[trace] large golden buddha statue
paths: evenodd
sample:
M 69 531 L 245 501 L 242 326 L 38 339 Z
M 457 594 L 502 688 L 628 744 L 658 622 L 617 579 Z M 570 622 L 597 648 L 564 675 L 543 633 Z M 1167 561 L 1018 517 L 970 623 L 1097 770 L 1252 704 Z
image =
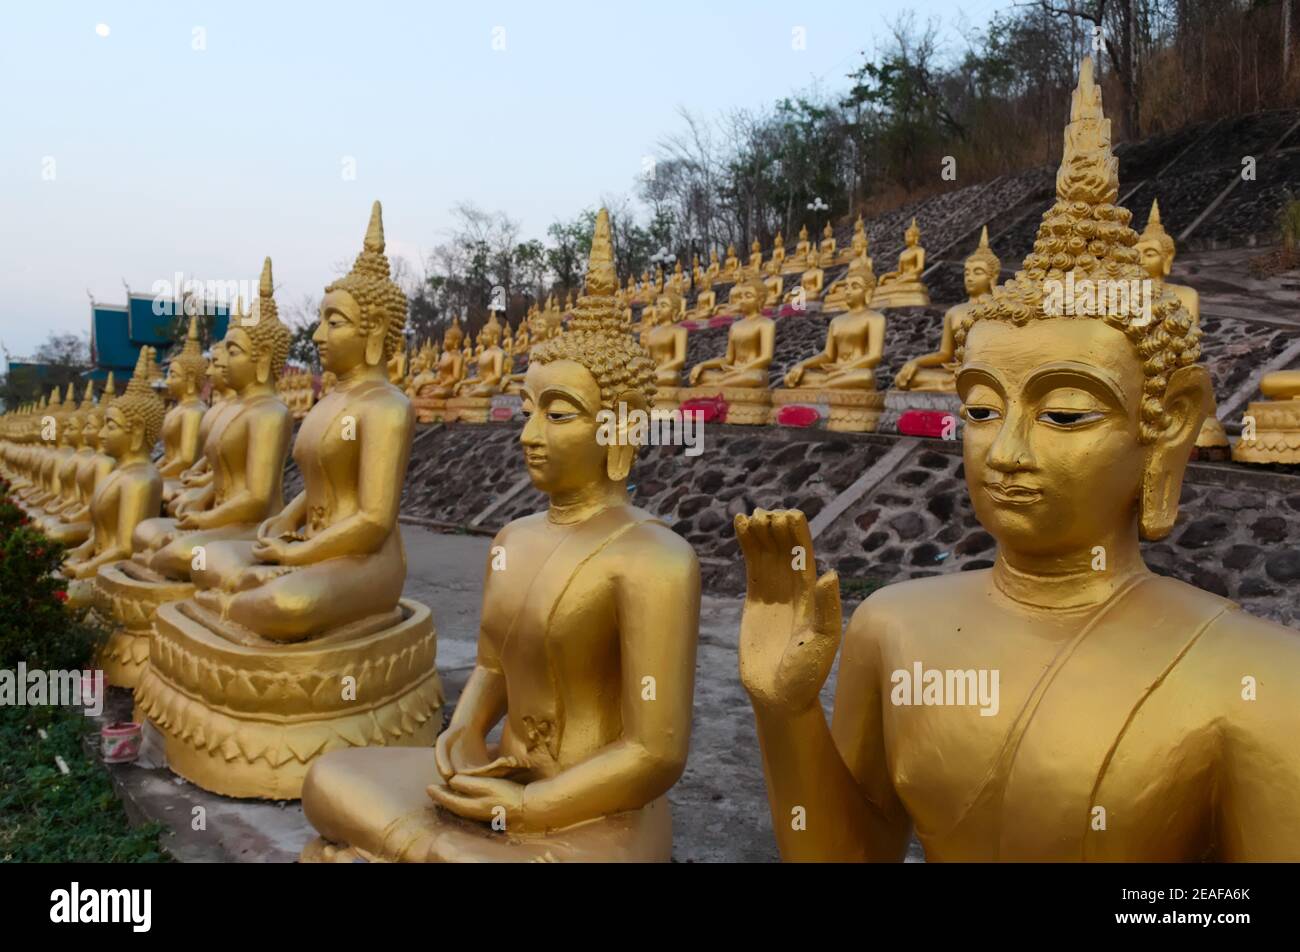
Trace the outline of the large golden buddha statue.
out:
M 375 202 L 362 251 L 349 273 L 326 288 L 314 337 L 324 369 L 337 375 L 336 387 L 312 408 L 295 438 L 293 455 L 304 481 L 304 491 L 259 526 L 253 540 L 212 542 L 191 575 L 199 591 L 192 600 L 168 603 L 158 610 L 149 661 L 136 692 L 138 711 L 162 732 L 170 768 L 207 790 L 238 797 L 297 798 L 308 764 L 327 749 L 370 744 L 430 745 L 436 733 L 442 693 L 434 666 L 435 637 L 428 608 L 401 598 L 407 568 L 397 515 L 415 419 L 409 400 L 387 380 L 387 366 L 403 337 L 407 298 L 391 278 L 384 247 L 380 205 Z
M 964 285 L 969 301 L 954 306 L 945 313 L 939 349 L 906 362 L 896 376 L 895 385 L 899 390 L 932 391 L 951 393 L 956 391 L 955 337 L 957 329 L 977 304 L 987 299 L 1000 276 L 1001 263 L 989 246 L 987 228 L 984 227 L 976 250 L 964 262 Z
M 823 351 L 794 365 L 784 376 L 785 388 L 772 392 L 775 407 L 798 406 L 825 407 L 828 430 L 864 432 L 874 430 L 884 404 L 884 395 L 876 390 L 874 370 L 882 359 L 886 321 L 885 316 L 869 308 L 875 280 L 863 257 L 852 262 L 844 280 L 848 312 L 837 315 L 830 321 Z M 783 414 L 778 409 L 776 419 L 781 423 Z
M 1174 292 L 1185 309 L 1199 326 L 1199 293 L 1191 287 L 1167 281 L 1175 256 L 1176 248 L 1173 238 L 1165 231 L 1161 222 L 1158 201 L 1153 200 L 1146 226 L 1140 236 L 1137 248 L 1141 263 L 1149 278 Z M 1225 458 L 1229 455 L 1229 441 L 1222 425 L 1217 418 L 1217 402 L 1213 402 L 1207 411 L 1207 416 L 1196 442 L 1197 449 L 1207 457 Z
M 626 482 L 638 448 L 621 429 L 612 440 L 601 438 L 603 417 L 650 407 L 653 367 L 613 304 L 614 274 L 608 215 L 599 211 L 585 290 L 568 331 L 534 351 L 523 392 L 528 421 L 519 439 L 532 483 L 549 497 L 549 511 L 513 521 L 492 543 L 509 554 L 509 571 L 486 570 L 477 662 L 436 749 L 387 750 L 363 749 L 327 754 L 313 767 L 303 788 L 303 813 L 322 835 L 303 852 L 303 859 L 319 861 L 667 861 L 671 855 L 671 819 L 666 794 L 683 771 L 689 742 L 700 591 L 698 563 L 689 545 L 659 521 L 628 503 Z M 488 735 L 504 717 L 500 744 L 489 744 Z
M 154 359 L 152 347 L 141 348 L 133 375 L 123 395 L 114 399 L 103 411 L 103 425 L 98 436 L 102 451 L 116 462 L 111 471 L 96 482 L 90 506 L 91 533 L 85 542 L 68 553 L 62 568 L 63 575 L 74 582 L 69 587 L 70 601 L 77 605 L 88 604 L 93 594 L 93 579 L 101 567 L 130 556 L 132 535 L 139 523 L 157 513 L 161 506 L 162 480 L 149 457 L 161 430 L 164 413 L 163 402 L 150 386 L 150 367 Z
M 744 425 L 768 423 L 770 416 L 771 392 L 768 388 L 768 371 L 773 358 L 775 339 L 775 321 L 761 313 L 768 290 L 761 278 L 752 275 L 739 282 L 733 290 L 733 298 L 740 315 L 729 327 L 726 352 L 723 357 L 707 359 L 693 366 L 689 373 L 689 389 L 679 394 L 681 401 L 722 398 L 728 405 L 727 422 Z
M 1261 381 L 1260 388 L 1264 400 L 1250 402 L 1246 411 L 1242 435 L 1232 450 L 1232 458 L 1239 462 L 1262 464 L 1300 464 L 1300 371 L 1290 370 L 1266 374 Z
M 735 520 L 750 579 L 740 640 L 740 674 L 754 704 L 777 843 L 787 860 L 900 860 L 914 829 L 929 860 L 1080 861 L 1294 860 L 1300 857 L 1300 699 L 1284 686 L 1300 679 L 1300 634 L 1246 614 L 1226 599 L 1148 570 L 1138 540 L 1164 538 L 1175 525 L 1184 470 L 1208 403 L 1209 379 L 1199 360 L 1198 328 L 1173 292 L 1162 291 L 1149 319 L 1140 312 L 1058 317 L 1046 301 L 1064 278 L 1142 279 L 1130 211 L 1118 206 L 1117 166 L 1090 61 L 1085 59 L 1074 95 L 1054 204 L 1021 271 L 973 309 L 957 332 L 957 384 L 964 408 L 964 471 L 977 518 L 999 543 L 994 568 L 907 581 L 879 589 L 856 610 L 845 634 L 831 725 L 817 699 L 840 642 L 839 589 L 834 572 L 817 579 L 807 524 L 798 512 L 763 513 Z M 792 571 L 791 552 L 798 545 L 807 557 Z
M 928 306 L 930 302 L 928 292 L 921 279 L 925 266 L 925 250 L 920 244 L 921 233 L 914 217 L 905 234 L 905 247 L 899 256 L 898 270 L 883 274 L 879 279 L 875 301 L 878 307 Z
M 193 575 L 204 568 L 214 543 L 255 540 L 261 524 L 283 508 L 283 474 L 293 427 L 292 411 L 281 399 L 273 383 L 281 379 L 292 335 L 279 319 L 273 292 L 271 260 L 265 259 L 255 315 L 233 315 L 221 347 L 213 349 L 219 377 L 233 389 L 234 396 L 205 413 L 203 452 L 211 479 L 191 480 L 191 487 L 178 495 L 174 517 L 154 517 L 141 521 L 133 533 L 131 558 L 101 567 L 97 575 L 96 607 L 99 614 L 113 622 L 115 628 L 101 656 L 110 684 L 134 688 L 142 676 L 154 635 L 159 606 L 194 596 Z
M 186 338 L 179 353 L 170 361 L 165 380 L 167 393 L 174 403 L 164 417 L 162 432 L 163 454 L 157 465 L 164 482 L 163 504 L 170 502 L 182 489 L 180 475 L 196 462 L 201 452 L 199 437 L 201 421 L 208 408 L 199 395 L 206 375 L 208 362 L 202 355 L 198 331 L 197 315 L 190 317 Z

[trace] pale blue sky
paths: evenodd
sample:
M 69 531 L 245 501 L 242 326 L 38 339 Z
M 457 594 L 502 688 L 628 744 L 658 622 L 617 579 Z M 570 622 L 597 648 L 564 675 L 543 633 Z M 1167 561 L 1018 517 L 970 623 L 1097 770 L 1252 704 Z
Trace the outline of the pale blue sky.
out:
M 520 220 L 524 237 L 542 237 L 551 220 L 631 189 L 643 158 L 662 136 L 679 128 L 678 106 L 709 117 L 735 107 L 757 108 L 816 82 L 833 91 L 847 86 L 845 75 L 884 40 L 886 24 L 907 8 L 942 20 L 949 50 L 962 49 L 962 28 L 980 27 L 1010 0 L 981 0 L 698 3 L 480 2 L 79 2 L 9 4 L 0 37 L 0 283 L 5 300 L 0 339 L 14 356 L 27 355 L 52 331 L 88 330 L 87 288 L 100 300 L 122 301 L 122 279 L 139 292 L 178 270 L 202 278 L 255 281 L 264 255 L 272 255 L 281 306 L 322 289 L 334 263 L 358 252 L 371 200 L 383 200 L 389 250 L 415 260 L 443 238 L 452 204 L 465 200 Z M 791 49 L 793 28 L 805 28 L 806 50 Z M 355 180 L 343 178 L 344 157 L 355 158 Z M 494 27 L 504 29 L 505 50 L 493 50 Z

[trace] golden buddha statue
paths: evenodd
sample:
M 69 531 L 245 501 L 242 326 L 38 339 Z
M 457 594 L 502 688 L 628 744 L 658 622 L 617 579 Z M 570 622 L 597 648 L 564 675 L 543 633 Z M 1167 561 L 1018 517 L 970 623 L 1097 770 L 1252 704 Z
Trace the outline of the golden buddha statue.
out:
M 29 495 L 22 506 L 31 518 L 38 520 L 48 513 L 51 506 L 56 507 L 64 501 L 65 488 L 61 481 L 67 462 L 75 453 L 75 448 L 72 444 L 73 428 L 67 424 L 77 409 L 74 384 L 69 383 L 65 401 L 60 399 L 60 392 L 56 387 L 46 414 L 47 420 L 42 421 L 42 442 L 45 447 L 40 468 L 40 490 Z M 45 427 L 47 421 L 52 421 L 53 426 Z
M 786 262 L 786 253 L 782 234 L 779 230 L 774 240 L 773 252 L 770 260 L 777 272 L 783 272 Z
M 758 239 L 756 237 L 751 244 L 750 253 L 746 267 L 750 276 L 761 278 L 764 272 L 763 265 L 763 258 L 761 246 Z
M 689 545 L 658 520 L 628 503 L 626 481 L 638 447 L 621 430 L 611 442 L 599 438 L 603 418 L 624 408 L 646 410 L 654 393 L 652 364 L 630 335 L 613 301 L 615 278 L 607 212 L 599 212 L 584 293 L 569 331 L 535 349 L 523 396 L 528 419 L 520 438 L 532 483 L 550 498 L 550 510 L 509 523 L 493 542 L 511 554 L 510 572 L 486 571 L 478 658 L 448 726 L 433 749 L 359 749 L 327 754 L 311 769 L 303 790 L 303 813 L 322 835 L 302 852 L 306 861 L 667 861 L 671 855 L 671 819 L 667 793 L 684 769 L 689 739 L 699 610 L 699 565 Z M 500 744 L 488 744 L 488 734 L 504 718 Z
M 140 522 L 158 512 L 161 506 L 162 480 L 149 457 L 161 430 L 164 413 L 163 402 L 150 385 L 150 366 L 154 360 L 152 347 L 141 347 L 133 375 L 123 395 L 114 399 L 103 412 L 103 424 L 99 436 L 101 450 L 116 462 L 111 471 L 96 483 L 90 506 L 91 533 L 84 543 L 68 552 L 62 568 L 63 575 L 73 581 L 68 590 L 70 602 L 77 605 L 88 604 L 93 593 L 93 580 L 100 567 L 130 556 L 133 532 Z
M 114 459 L 100 452 L 99 432 L 103 425 L 103 411 L 113 399 L 111 372 L 101 407 L 94 406 L 93 383 L 88 381 L 80 407 L 65 422 L 69 439 L 75 450 L 64 465 L 69 468 L 59 475 L 63 491 L 62 503 L 47 513 L 38 523 L 41 532 L 52 540 L 68 547 L 82 544 L 89 538 L 91 531 L 91 503 L 98 480 L 107 475 L 115 465 Z
M 703 360 L 689 371 L 689 389 L 679 394 L 682 401 L 722 397 L 728 403 L 727 422 L 742 425 L 765 424 L 770 417 L 771 393 L 768 387 L 768 371 L 773 358 L 775 338 L 775 322 L 761 312 L 769 289 L 759 277 L 749 276 L 732 288 L 735 304 L 741 316 L 729 326 L 726 352 L 723 357 Z
M 1262 378 L 1260 387 L 1264 400 L 1251 402 L 1246 411 L 1242 435 L 1232 449 L 1232 459 L 1244 463 L 1267 464 L 1300 464 L 1300 370 L 1270 372 Z
M 197 315 L 190 317 L 186 338 L 179 353 L 170 361 L 165 380 L 166 391 L 175 404 L 165 414 L 162 430 L 163 454 L 157 465 L 164 482 L 163 497 L 164 504 L 171 502 L 182 489 L 181 474 L 196 462 L 200 454 L 199 432 L 202 419 L 208 408 L 199 395 L 207 372 L 208 361 L 202 355 L 198 333 Z
M 723 280 L 721 276 L 722 269 L 718 259 L 718 253 L 716 249 L 710 249 L 710 262 L 705 272 L 704 278 L 699 287 L 700 290 L 711 290 L 713 286 L 719 283 Z
M 446 403 L 456 394 L 456 388 L 464 378 L 466 367 L 464 356 L 460 348 L 463 335 L 458 319 L 453 315 L 453 320 L 444 335 L 441 352 L 432 368 L 432 379 L 419 387 L 413 400 L 419 423 L 440 422 L 445 419 Z M 527 322 L 521 322 L 520 329 L 527 341 Z
M 77 462 L 77 456 L 82 444 L 82 417 L 76 400 L 75 385 L 70 383 L 55 428 L 53 452 L 49 455 L 52 462 L 50 477 L 50 491 L 40 503 L 26 507 L 29 517 L 39 526 L 76 499 L 75 477 Z
M 436 379 L 434 368 L 435 357 L 432 342 L 426 339 L 416 349 L 410 360 L 408 371 L 408 377 L 403 389 L 409 399 L 413 401 L 421 389 L 432 385 Z
M 836 254 L 837 244 L 832 226 L 828 220 L 823 230 L 823 237 L 819 244 L 819 251 L 822 262 L 828 266 L 837 262 Z M 865 232 L 862 232 L 862 254 L 866 254 L 866 243 Z M 859 231 L 855 225 L 855 237 Z M 860 216 L 857 223 L 861 224 Z
M 130 556 L 98 570 L 95 603 L 100 616 L 113 621 L 115 628 L 100 657 L 108 682 L 118 686 L 135 688 L 142 677 L 156 633 L 155 622 L 160 605 L 193 597 L 195 574 L 203 569 L 216 543 L 253 543 L 263 522 L 279 513 L 283 506 L 283 474 L 293 427 L 293 413 L 270 382 L 281 379 L 291 340 L 289 329 L 279 320 L 274 293 L 270 258 L 263 263 L 256 320 L 240 314 L 230 321 L 221 347 L 213 349 L 220 379 L 233 389 L 234 396 L 205 413 L 203 451 L 210 479 L 191 479 L 191 486 L 178 496 L 174 517 L 142 519 L 133 531 Z M 289 394 L 301 393 L 300 374 L 294 374 Z
M 786 259 L 783 266 L 783 272 L 790 273 L 799 272 L 808 269 L 810 258 L 813 248 L 806 225 L 801 225 L 796 246 L 793 254 Z
M 35 424 L 39 442 L 35 443 L 31 468 L 31 483 L 14 494 L 21 506 L 30 514 L 56 493 L 56 481 L 59 439 L 63 421 L 66 415 L 58 388 L 54 388 L 46 402 L 37 408 Z M 52 430 L 47 424 L 53 423 Z
M 527 355 L 531 346 L 529 323 L 528 315 L 520 322 L 515 334 L 514 341 L 514 355 Z
M 1158 201 L 1153 200 L 1146 226 L 1139 238 L 1137 249 L 1141 263 L 1151 281 L 1159 282 L 1176 294 L 1184 308 L 1199 327 L 1199 294 L 1194 288 L 1168 281 L 1176 251 L 1174 240 L 1164 229 L 1160 219 Z M 1217 403 L 1212 403 L 1196 443 L 1199 452 L 1210 456 L 1227 457 L 1230 444 L 1225 431 L 1217 416 Z
M 708 282 L 705 270 L 701 264 L 699 255 L 695 254 L 693 258 L 692 277 L 692 288 L 698 291 L 706 287 Z
M 400 389 L 403 385 L 406 377 L 407 354 L 405 340 L 403 339 L 398 348 L 389 359 L 387 366 L 388 381 L 395 387 Z
M 209 360 L 205 374 L 209 382 L 209 407 L 200 420 L 198 439 L 200 451 L 194 463 L 177 477 L 180 484 L 176 493 L 164 505 L 165 514 L 175 516 L 180 507 L 192 505 L 214 478 L 207 458 L 202 451 L 213 423 L 222 416 L 221 408 L 236 395 L 226 380 L 223 364 L 219 364 L 216 358 L 224 349 L 224 341 L 215 341 L 212 347 L 213 360 Z M 243 317 L 241 302 L 236 300 L 227 324 Z
M 976 305 L 988 298 L 999 279 L 1001 263 L 989 246 L 987 228 L 984 227 L 976 250 L 964 262 L 964 285 L 969 301 L 954 306 L 945 313 L 939 350 L 907 361 L 896 376 L 895 385 L 899 390 L 928 391 L 956 393 L 955 335 L 957 329 Z
M 496 311 L 491 311 L 488 321 L 480 331 L 477 340 L 482 349 L 476 356 L 474 362 L 475 374 L 465 378 L 456 385 L 454 396 L 448 399 L 443 416 L 448 422 L 459 421 L 475 423 L 486 423 L 489 417 L 492 397 L 503 392 L 511 379 L 505 352 L 500 345 L 502 337 L 502 326 L 497 322 Z
M 327 750 L 367 744 L 428 746 L 436 735 L 442 692 L 434 665 L 436 641 L 428 608 L 401 598 L 407 568 L 397 515 L 414 425 L 411 403 L 388 379 L 387 366 L 403 340 L 407 300 L 390 276 L 379 203 L 374 204 L 363 249 L 349 273 L 326 288 L 314 337 L 324 369 L 337 375 L 337 386 L 311 409 L 295 439 L 294 454 L 305 488 L 293 501 L 258 527 L 254 541 L 212 542 L 193 578 L 199 590 L 192 600 L 168 603 L 158 610 L 150 659 L 136 692 L 138 711 L 161 731 L 170 768 L 205 789 L 233 797 L 297 798 L 309 763 Z
M 976 516 L 998 543 L 995 567 L 913 580 L 877 589 L 855 612 L 845 635 L 831 726 L 817 698 L 840 642 L 839 589 L 834 572 L 817 579 L 810 535 L 802 513 L 759 513 L 735 520 L 750 579 L 740 638 L 740 675 L 754 705 L 777 844 L 787 860 L 901 860 L 914 828 L 930 861 L 1279 861 L 1300 858 L 1300 753 L 1295 744 L 1300 704 L 1291 690 L 1262 690 L 1300 678 L 1298 633 L 1247 614 L 1225 599 L 1147 569 L 1138 538 L 1161 539 L 1173 529 L 1186 465 L 1207 406 L 1209 377 L 1199 360 L 1198 328 L 1173 292 L 1161 292 L 1151 321 L 1139 313 L 1065 317 L 1050 313 L 1046 283 L 1078 278 L 1142 279 L 1130 211 L 1118 206 L 1118 172 L 1089 59 L 1074 94 L 1056 197 L 1021 272 L 974 307 L 957 332 L 958 388 L 964 407 L 964 470 Z M 798 545 L 806 557 L 794 571 L 790 553 Z
M 705 282 L 699 286 L 700 290 L 696 294 L 694 305 L 687 315 L 691 320 L 708 320 L 717 310 L 717 296 L 711 284 Z
M 774 407 L 811 406 L 825 411 L 827 429 L 837 431 L 870 432 L 875 429 L 884 405 L 884 395 L 876 390 L 874 370 L 882 360 L 886 322 L 884 315 L 868 308 L 875 282 L 865 258 L 858 258 L 851 264 L 844 283 L 848 311 L 833 318 L 829 323 L 823 351 L 794 365 L 784 376 L 785 388 L 773 391 Z M 781 423 L 782 412 L 778 408 L 775 417 Z
M 767 291 L 763 303 L 763 307 L 775 307 L 781 303 L 783 294 L 784 282 L 777 259 L 772 257 L 763 267 L 762 283 Z
M 820 265 L 819 254 L 817 250 L 810 250 L 805 257 L 806 267 L 800 277 L 799 285 L 785 295 L 784 301 L 788 303 L 794 303 L 801 309 L 805 308 L 808 303 L 819 301 L 822 294 L 824 282 L 824 271 Z
M 928 306 L 930 302 L 928 292 L 921 280 L 925 265 L 925 250 L 919 243 L 921 234 L 914 218 L 905 232 L 905 247 L 899 257 L 898 270 L 886 273 L 879 278 L 875 300 L 878 307 Z
M 653 308 L 648 310 L 645 319 L 650 323 L 643 337 L 643 345 L 655 366 L 654 379 L 656 390 L 654 408 L 656 412 L 674 410 L 678 405 L 677 395 L 682 371 L 685 367 L 688 338 L 687 330 L 676 321 L 681 305 L 680 297 L 670 290 L 661 295 Z
M 686 292 L 686 280 L 681 261 L 679 260 L 675 263 L 673 272 L 668 283 L 668 289 L 675 293 L 680 297 Z
M 734 244 L 728 243 L 727 252 L 717 283 L 737 282 L 741 276 L 741 266 Z

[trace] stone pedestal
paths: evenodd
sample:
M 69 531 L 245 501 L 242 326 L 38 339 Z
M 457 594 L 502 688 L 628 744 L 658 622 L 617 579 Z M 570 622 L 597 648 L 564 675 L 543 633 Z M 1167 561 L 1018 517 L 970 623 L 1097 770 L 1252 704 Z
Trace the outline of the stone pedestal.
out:
M 682 388 L 674 386 L 657 386 L 652 405 L 652 410 L 657 413 L 667 413 L 678 409 L 680 405 L 680 395 Z
M 431 747 L 441 726 L 442 687 L 436 671 L 436 636 L 428 607 L 404 598 L 391 616 L 362 621 L 302 643 L 275 643 L 245 631 L 233 636 L 230 625 L 190 600 L 165 604 L 158 609 L 149 661 L 136 689 L 136 720 L 147 720 L 162 734 L 169 768 L 204 789 L 226 796 L 297 800 L 309 766 L 326 751 L 365 746 Z
M 412 401 L 418 423 L 428 423 L 443 422 L 447 403 L 447 398 L 417 395 Z
M 885 406 L 885 394 L 878 391 L 837 389 L 789 388 L 772 391 L 773 422 L 781 423 L 781 408 L 793 406 L 804 406 L 817 411 L 826 430 L 844 432 L 875 432 Z
M 931 304 L 928 292 L 924 285 L 908 284 L 900 286 L 888 285 L 883 288 L 878 286 L 871 299 L 871 307 L 878 309 L 908 307 L 925 307 Z
M 444 422 L 484 423 L 488 421 L 490 415 L 493 397 L 489 396 L 455 396 L 447 400 L 444 411 Z
M 127 560 L 102 567 L 97 574 L 94 604 L 95 612 L 114 629 L 98 659 L 109 685 L 132 689 L 136 688 L 148 662 L 155 618 L 160 607 L 166 603 L 190 598 L 195 591 L 191 582 L 160 579 L 155 573 Z
M 726 388 L 714 386 L 679 388 L 678 395 L 681 405 L 695 399 L 712 400 L 720 397 L 727 404 L 726 423 L 734 425 L 764 425 L 771 421 L 772 391 L 758 388 Z
M 902 414 L 912 410 L 941 412 L 950 414 L 955 418 L 958 431 L 961 425 L 960 410 L 961 402 L 956 393 L 935 391 L 903 391 L 892 389 L 885 394 L 884 410 L 877 424 L 877 431 L 898 433 L 898 421 Z
M 1239 462 L 1262 464 L 1300 464 L 1300 399 L 1286 400 L 1268 400 L 1249 403 L 1245 416 L 1254 420 L 1254 439 L 1246 439 L 1244 433 L 1249 421 L 1243 422 L 1243 436 L 1232 448 L 1232 459 Z
M 1213 415 L 1209 415 L 1205 420 L 1196 440 L 1193 458 L 1205 461 L 1225 461 L 1231 458 L 1231 445 L 1225 430 L 1219 420 Z

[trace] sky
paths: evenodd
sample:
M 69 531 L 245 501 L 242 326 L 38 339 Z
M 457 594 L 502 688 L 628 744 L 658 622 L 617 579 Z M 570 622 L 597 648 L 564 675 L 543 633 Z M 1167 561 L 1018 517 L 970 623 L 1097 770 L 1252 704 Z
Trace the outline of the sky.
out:
M 954 53 L 1009 0 L 844 0 L 802 3 L 598 2 L 270 2 L 90 2 L 46 0 L 8 6 L 0 43 L 0 292 L 4 298 L 0 342 L 14 358 L 31 354 L 51 332 L 89 332 L 89 298 L 113 303 L 175 275 L 255 284 L 264 256 L 272 256 L 280 309 L 320 291 L 359 250 L 372 200 L 382 200 L 389 252 L 416 262 L 446 237 L 457 202 L 505 213 L 520 223 L 523 238 L 544 238 L 547 225 L 599 203 L 601 196 L 627 194 L 658 141 L 682 127 L 679 108 L 710 119 L 735 108 L 762 109 L 783 96 L 817 85 L 830 92 L 848 87 L 847 75 L 887 40 L 887 26 L 908 9 L 941 23 L 945 47 Z

